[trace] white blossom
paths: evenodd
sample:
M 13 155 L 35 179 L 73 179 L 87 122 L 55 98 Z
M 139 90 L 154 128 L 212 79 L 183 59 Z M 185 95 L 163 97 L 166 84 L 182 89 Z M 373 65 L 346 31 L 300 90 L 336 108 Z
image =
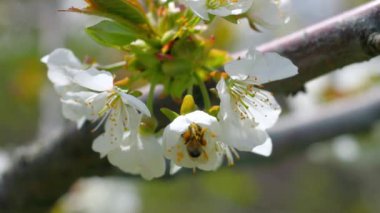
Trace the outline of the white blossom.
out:
M 286 12 L 284 12 L 284 0 L 254 0 L 252 5 L 251 7 L 247 12 L 248 16 L 258 24 L 266 27 L 277 26 L 289 22 L 290 18 L 288 17 Z
M 163 149 L 154 135 L 140 134 L 139 129 L 142 115 L 150 116 L 150 111 L 143 102 L 114 85 L 114 79 L 110 72 L 99 70 L 94 67 L 84 67 L 69 49 L 57 49 L 41 60 L 47 64 L 49 69 L 48 74 L 49 78 L 54 85 L 61 98 L 63 114 L 66 118 L 77 122 L 79 127 L 86 120 L 93 121 L 100 118 L 98 126 L 104 123 L 104 133 L 97 137 L 93 143 L 93 150 L 100 153 L 101 157 L 108 156 L 109 162 L 124 171 L 135 174 L 140 174 L 146 179 L 162 176 L 165 169 L 165 164 L 163 154 Z
M 142 114 L 137 112 L 134 108 L 127 107 L 128 117 L 128 131 L 124 131 L 123 138 L 119 143 L 110 143 L 110 142 L 105 133 L 96 138 L 92 146 L 93 150 L 100 153 L 102 157 L 107 156 L 110 163 L 125 172 L 133 174 L 139 174 L 144 178 L 148 180 L 162 176 L 165 171 L 165 162 L 163 153 L 163 149 L 156 136 L 149 133 L 142 134 L 139 130 Z
M 62 95 L 68 91 L 75 90 L 76 86 L 73 80 L 73 76 L 79 72 L 84 67 L 76 56 L 70 50 L 62 48 L 58 48 L 48 55 L 45 56 L 40 60 L 48 66 L 48 78 L 53 84 L 58 94 Z
M 163 135 L 163 140 L 165 151 L 165 156 L 172 161 L 171 174 L 175 173 L 180 167 L 192 168 L 195 169 L 197 168 L 208 171 L 217 169 L 221 165 L 225 151 L 225 147 L 223 143 L 219 141 L 218 135 L 220 131 L 219 124 L 216 118 L 207 114 L 207 113 L 200 111 L 196 111 L 188 114 L 179 116 L 170 123 L 165 129 Z
M 218 117 L 220 121 L 221 128 L 225 138 L 225 143 L 241 151 L 249 151 L 266 156 L 270 155 L 272 147 L 271 141 L 265 130 L 274 125 L 279 116 L 281 109 L 274 98 L 270 93 L 256 87 L 257 86 L 272 81 L 289 77 L 297 74 L 297 67 L 289 60 L 276 53 L 261 53 L 251 49 L 247 54 L 246 58 L 233 61 L 225 65 L 225 70 L 231 78 L 226 80 L 221 79 L 217 86 L 218 93 L 221 101 Z
M 135 97 L 126 93 L 113 84 L 113 77 L 110 72 L 98 70 L 94 67 L 82 68 L 84 67 L 69 49 L 58 49 L 46 56 L 41 60 L 48 65 L 48 76 L 54 85 L 57 91 L 61 96 L 62 108 L 64 117 L 73 121 L 76 121 L 79 127 L 86 120 L 95 120 L 103 116 L 105 123 L 105 130 L 107 139 L 111 142 L 119 142 L 122 138 L 124 132 L 127 128 L 126 123 L 127 117 L 126 106 L 130 106 L 149 116 L 151 115 L 144 103 Z
M 217 15 L 218 16 L 223 17 L 231 15 L 238 15 L 246 12 L 252 6 L 253 0 L 186 0 L 185 2 L 189 8 L 191 8 L 194 13 L 200 17 L 205 20 L 209 20 L 209 14 Z
M 108 72 L 91 69 L 92 70 L 83 71 L 74 76 L 74 82 L 80 86 L 96 94 L 86 99 L 84 107 L 89 110 L 92 116 L 103 116 L 102 122 L 105 120 L 105 134 L 104 132 L 105 141 L 112 144 L 119 144 L 123 137 L 125 131 L 129 128 L 128 121 L 132 114 L 131 111 L 136 110 L 150 117 L 150 112 L 144 103 L 137 98 L 124 92 L 117 87 L 113 85 L 113 76 Z M 72 106 L 68 106 L 69 109 Z
M 224 17 L 235 15 L 240 15 L 246 13 L 254 19 L 258 21 L 264 21 L 270 23 L 276 24 L 280 22 L 284 22 L 283 16 L 279 9 L 280 0 L 184 0 L 185 4 L 197 15 L 203 19 L 208 20 L 210 19 L 209 14 Z

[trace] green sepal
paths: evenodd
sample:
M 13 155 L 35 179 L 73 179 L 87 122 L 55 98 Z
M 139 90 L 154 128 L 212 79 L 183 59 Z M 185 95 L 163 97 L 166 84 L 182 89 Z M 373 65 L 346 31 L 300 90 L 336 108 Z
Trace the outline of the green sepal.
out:
M 208 54 L 208 56 L 205 62 L 205 66 L 212 69 L 216 69 L 221 67 L 228 62 L 232 60 L 232 58 L 228 53 L 228 52 L 218 49 L 211 49 Z
M 172 121 L 178 117 L 179 115 L 179 114 L 167 108 L 160 108 L 160 111 L 171 121 Z
M 192 95 L 186 95 L 183 100 L 182 103 L 180 110 L 180 114 L 183 115 L 194 111 L 198 108 L 197 107 L 195 103 L 194 99 Z
M 211 116 L 217 117 L 218 114 L 220 110 L 220 106 L 219 105 L 215 105 L 213 106 L 208 110 L 208 114 L 213 115 Z
M 130 28 L 125 25 L 122 25 L 112 21 L 104 20 L 93 26 L 86 28 L 86 33 L 93 39 L 100 44 L 106 46 L 115 47 L 121 47 L 129 44 L 139 38 L 139 33 L 134 30 L 135 29 Z
M 150 134 L 154 133 L 158 125 L 157 119 L 155 117 L 151 117 L 143 116 L 140 127 L 140 133 L 145 134 Z
M 129 94 L 135 97 L 139 97 L 142 96 L 143 93 L 140 91 L 135 90 L 130 92 L 129 93 Z
M 168 43 L 169 42 L 175 39 L 177 32 L 173 30 L 168 30 L 170 31 L 165 32 L 162 37 L 161 40 L 161 44 L 163 44 L 163 45 Z

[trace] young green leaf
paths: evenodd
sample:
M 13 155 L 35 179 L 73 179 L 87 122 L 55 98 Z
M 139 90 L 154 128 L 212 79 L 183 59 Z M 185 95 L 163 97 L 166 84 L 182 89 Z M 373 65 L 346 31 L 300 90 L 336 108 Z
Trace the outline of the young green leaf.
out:
M 178 113 L 175 112 L 167 108 L 161 108 L 160 111 L 171 121 L 172 121 L 179 116 Z
M 86 28 L 86 33 L 97 42 L 103 45 L 108 46 L 114 47 L 115 46 L 122 46 L 127 45 L 139 38 L 139 33 L 135 31 L 135 30 L 124 25 L 119 24 L 115 22 L 105 20 L 93 26 Z
M 87 0 L 87 1 L 93 9 L 100 12 L 117 16 L 136 24 L 143 24 L 147 23 L 147 19 L 145 13 L 145 12 L 141 4 L 136 0 Z

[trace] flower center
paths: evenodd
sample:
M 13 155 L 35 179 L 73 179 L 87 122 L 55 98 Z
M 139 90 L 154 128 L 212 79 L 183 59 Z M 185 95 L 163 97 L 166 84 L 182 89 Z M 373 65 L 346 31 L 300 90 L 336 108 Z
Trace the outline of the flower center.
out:
M 186 146 L 187 151 L 190 157 L 195 158 L 197 158 L 201 156 L 204 151 L 203 150 L 203 146 L 207 146 L 207 142 L 204 137 L 207 130 L 206 128 L 202 128 L 202 127 L 195 123 L 191 123 L 186 131 L 181 135 L 184 140 L 184 142 Z
M 229 87 L 230 93 L 234 102 L 233 107 L 234 105 L 234 111 L 239 113 L 240 117 L 241 120 L 248 119 L 252 119 L 253 117 L 249 109 L 250 107 L 254 107 L 254 108 L 258 106 L 257 102 L 255 99 L 256 93 L 257 93 L 254 89 L 254 85 L 249 83 L 245 83 L 241 81 L 231 81 L 228 86 Z

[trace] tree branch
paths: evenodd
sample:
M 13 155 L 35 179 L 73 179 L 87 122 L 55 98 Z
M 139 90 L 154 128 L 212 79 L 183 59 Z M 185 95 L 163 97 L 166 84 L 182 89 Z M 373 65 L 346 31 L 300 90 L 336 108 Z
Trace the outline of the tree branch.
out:
M 275 127 L 269 131 L 269 133 L 274 143 L 273 157 L 277 157 L 284 156 L 302 149 L 315 142 L 318 142 L 329 139 L 342 134 L 353 133 L 368 130 L 376 121 L 380 120 L 380 87 L 374 87 L 364 94 L 350 98 L 341 100 L 322 106 L 315 110 L 312 110 L 309 115 L 301 114 L 292 114 L 282 117 Z
M 278 93 L 293 93 L 304 89 L 303 85 L 308 81 L 331 71 L 353 63 L 364 61 L 380 54 L 380 0 L 376 0 L 362 6 L 317 24 L 284 37 L 262 45 L 256 49 L 266 52 L 274 51 L 292 60 L 299 68 L 299 74 L 287 80 L 272 82 L 266 85 L 266 89 Z
M 62 195 L 77 178 L 89 175 L 102 175 L 113 170 L 106 160 L 100 160 L 98 154 L 91 150 L 91 143 L 96 134 L 92 133 L 90 127 L 87 126 L 80 131 L 70 128 L 59 138 L 53 141 L 49 141 L 48 145 L 44 146 L 35 153 L 24 153 L 14 160 L 14 164 L 4 175 L 0 184 L 0 209 L 4 212 L 44 212 Z M 309 80 L 345 65 L 360 61 L 366 60 L 375 55 L 379 54 L 379 37 L 376 33 L 380 32 L 380 0 L 377 0 L 351 11 L 291 35 L 258 47 L 262 51 L 276 51 L 289 58 L 300 68 L 300 74 L 295 77 L 271 83 L 265 86 L 271 90 L 277 92 L 294 92 L 302 88 L 303 84 Z M 353 99 L 326 106 L 318 111 L 314 117 L 302 118 L 296 115 L 290 115 L 282 119 L 278 126 L 270 131 L 275 145 L 274 156 L 283 156 L 291 150 L 305 147 L 311 143 L 330 138 L 337 135 L 367 128 L 380 118 L 380 95 L 378 91 L 358 99 Z M 161 100 L 157 105 L 164 105 L 165 101 Z

